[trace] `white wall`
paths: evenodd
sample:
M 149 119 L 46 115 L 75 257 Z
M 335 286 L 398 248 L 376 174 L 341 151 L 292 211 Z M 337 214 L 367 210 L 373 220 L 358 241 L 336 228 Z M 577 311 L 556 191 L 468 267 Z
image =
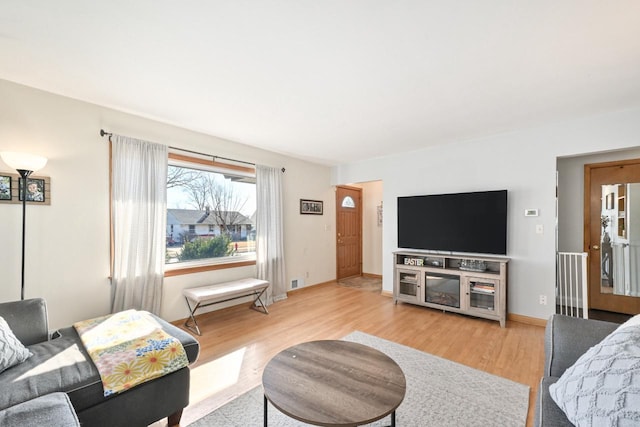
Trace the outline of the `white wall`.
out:
M 26 297 L 44 297 L 48 303 L 51 328 L 69 325 L 75 321 L 106 314 L 110 308 L 109 255 L 109 171 L 107 140 L 99 136 L 100 129 L 173 146 L 287 169 L 283 176 L 286 268 L 288 284 L 291 278 L 302 277 L 308 272 L 307 285 L 325 282 L 335 278 L 335 248 L 332 230 L 335 222 L 334 193 L 330 181 L 331 172 L 329 168 L 123 113 L 0 80 L 0 151 L 24 151 L 49 157 L 48 165 L 37 174 L 51 176 L 51 206 L 27 206 L 26 259 Z M 0 301 L 20 299 L 21 205 L 0 204 Z M 244 267 L 167 278 L 161 315 L 168 320 L 183 318 L 188 314 L 181 292 L 183 288 L 255 275 L 255 267 Z M 324 216 L 299 215 L 299 198 L 324 200 Z M 13 172 L 9 167 L 0 161 L 0 171 Z
M 393 285 L 393 267 L 391 253 L 397 249 L 396 198 L 400 196 L 454 192 L 507 189 L 509 209 L 508 220 L 508 255 L 511 259 L 509 267 L 508 313 L 546 319 L 555 309 L 552 303 L 545 306 L 538 304 L 538 295 L 544 294 L 551 303 L 554 299 L 555 276 L 555 200 L 556 158 L 572 155 L 621 149 L 637 146 L 640 141 L 640 108 L 636 108 L 518 131 L 470 141 L 344 165 L 334 168 L 332 181 L 336 184 L 380 180 L 384 182 L 383 289 L 391 292 Z M 524 209 L 539 209 L 540 217 L 524 217 Z M 535 234 L 536 224 L 544 226 L 544 234 Z

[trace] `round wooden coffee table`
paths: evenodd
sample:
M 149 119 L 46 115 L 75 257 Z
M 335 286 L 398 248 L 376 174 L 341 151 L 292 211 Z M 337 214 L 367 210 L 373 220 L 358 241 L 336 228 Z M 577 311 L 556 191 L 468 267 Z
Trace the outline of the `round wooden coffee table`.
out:
M 395 426 L 395 411 L 404 398 L 406 386 L 405 377 L 397 363 L 380 351 L 361 344 L 338 340 L 323 340 L 302 343 L 284 350 L 272 358 L 265 367 L 262 379 L 264 391 L 264 425 L 267 426 L 267 401 L 271 402 L 278 410 L 295 419 L 310 424 L 322 426 L 356 426 L 372 422 L 391 414 L 391 425 Z

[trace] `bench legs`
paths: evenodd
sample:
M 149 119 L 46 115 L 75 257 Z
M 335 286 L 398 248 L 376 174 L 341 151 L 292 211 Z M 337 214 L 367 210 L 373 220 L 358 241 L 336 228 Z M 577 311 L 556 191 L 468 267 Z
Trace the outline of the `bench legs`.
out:
M 189 316 L 185 321 L 183 326 L 201 337 L 201 333 L 195 317 L 195 313 L 197 309 L 208 306 L 250 296 L 256 296 L 252 304 L 252 308 L 258 310 L 260 307 L 265 314 L 269 314 L 265 303 L 261 298 L 266 291 L 267 287 L 258 292 L 257 290 L 247 294 L 227 299 L 206 304 L 196 303 L 194 307 L 192 308 L 188 298 L 185 295 L 185 300 L 189 310 Z M 260 301 L 260 305 L 256 304 Z
M 257 291 L 253 293 L 256 297 L 253 302 L 252 307 L 256 309 L 256 311 L 259 307 L 257 304 L 258 300 L 260 302 L 260 306 L 264 312 L 265 314 L 269 314 L 267 309 L 266 306 L 265 302 L 262 301 L 261 296 L 266 292 L 267 288 L 265 287 L 258 293 Z
M 195 311 L 200 307 L 200 303 L 197 303 L 193 309 L 192 309 L 188 299 L 186 296 L 185 299 L 186 303 L 189 309 L 189 318 L 187 318 L 184 324 L 185 327 L 200 336 L 202 335 L 197 324 L 197 322 L 194 316 Z

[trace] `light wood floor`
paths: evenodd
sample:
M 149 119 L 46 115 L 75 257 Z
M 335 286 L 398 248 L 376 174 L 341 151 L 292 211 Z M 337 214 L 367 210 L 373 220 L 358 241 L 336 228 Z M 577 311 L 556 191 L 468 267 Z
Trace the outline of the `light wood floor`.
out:
M 269 316 L 248 308 L 248 303 L 197 316 L 202 334 L 198 339 L 201 345 L 200 357 L 192 367 L 191 384 L 191 405 L 184 411 L 182 425 L 188 424 L 261 383 L 261 377 L 264 366 L 277 352 L 300 342 L 319 339 L 337 339 L 357 330 L 399 343 L 481 370 L 530 386 L 530 399 L 527 425 L 532 426 L 537 388 L 543 369 L 543 327 L 508 321 L 506 328 L 500 328 L 498 322 L 474 318 L 401 303 L 394 305 L 391 298 L 373 292 L 340 286 L 335 283 L 328 283 L 290 292 L 288 299 L 269 306 Z

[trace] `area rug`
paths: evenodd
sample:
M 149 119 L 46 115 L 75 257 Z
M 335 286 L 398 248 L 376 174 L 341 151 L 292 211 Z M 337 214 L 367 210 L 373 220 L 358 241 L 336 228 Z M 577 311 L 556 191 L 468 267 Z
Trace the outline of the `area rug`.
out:
M 522 427 L 526 425 L 530 387 L 386 340 L 356 331 L 342 339 L 363 344 L 382 351 L 397 362 L 405 374 L 407 387 L 405 398 L 395 413 L 397 426 L 435 426 L 442 427 L 481 426 Z M 263 400 L 262 387 L 258 386 L 190 425 L 194 427 L 215 426 L 243 427 L 263 425 Z M 285 427 L 309 426 L 288 417 L 269 404 L 268 413 L 268 425 Z M 387 426 L 391 424 L 388 417 L 366 426 Z

